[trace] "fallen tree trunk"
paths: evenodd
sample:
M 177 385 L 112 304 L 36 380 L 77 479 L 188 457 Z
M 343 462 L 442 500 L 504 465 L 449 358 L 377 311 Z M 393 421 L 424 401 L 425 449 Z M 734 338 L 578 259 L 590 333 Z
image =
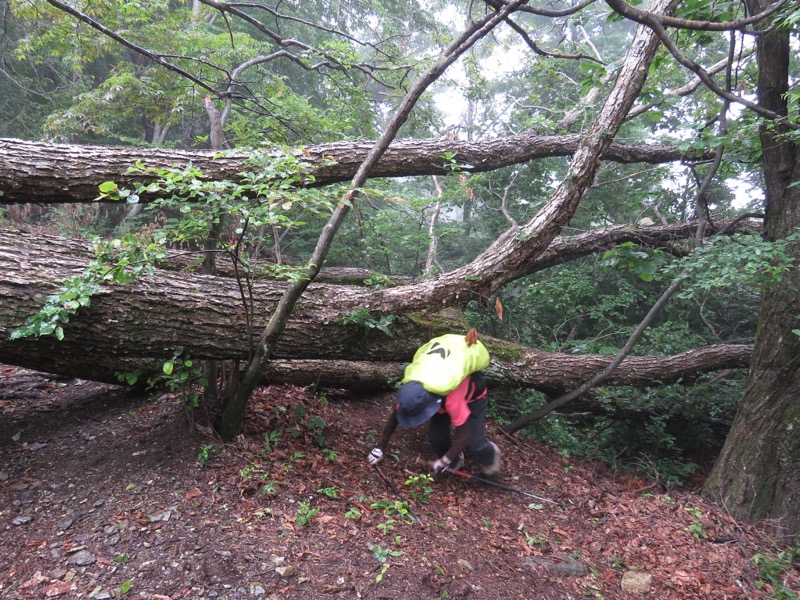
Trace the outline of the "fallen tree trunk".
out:
M 247 170 L 247 152 L 232 152 L 221 156 L 212 151 L 92 146 L 33 142 L 14 139 L 0 139 L 0 204 L 90 202 L 99 195 L 98 186 L 105 181 L 114 181 L 121 187 L 132 187 L 135 181 L 147 182 L 154 179 L 126 172 L 138 160 L 148 167 L 166 168 L 191 164 L 203 171 L 209 179 L 235 179 L 238 173 Z M 375 168 L 371 170 L 370 177 L 386 177 L 452 174 L 452 165 L 443 158 L 444 153 L 453 153 L 465 172 L 483 172 L 540 158 L 573 155 L 582 139 L 582 135 L 545 136 L 529 131 L 503 139 L 481 142 L 473 142 L 445 139 L 399 141 L 392 144 Z M 315 166 L 313 172 L 317 186 L 350 180 L 374 143 L 369 141 L 348 141 L 313 145 L 297 151 L 298 156 Z M 655 145 L 630 145 L 614 143 L 603 154 L 603 159 L 624 163 L 666 163 L 686 158 L 676 147 Z
M 492 356 L 492 361 L 486 373 L 492 387 L 531 388 L 552 395 L 560 395 L 575 387 L 605 367 L 614 356 L 548 353 L 482 336 Z M 732 344 L 720 344 L 670 356 L 629 356 L 604 383 L 615 386 L 648 387 L 692 380 L 703 373 L 731 368 L 747 368 L 752 350 L 752 345 Z M 390 388 L 402 375 L 407 362 L 369 362 L 338 360 L 273 360 L 264 373 L 267 381 L 302 385 L 315 385 L 353 389 L 373 389 Z
M 160 270 L 128 286 L 106 285 L 92 298 L 90 307 L 80 310 L 64 328 L 63 342 L 51 336 L 10 340 L 11 331 L 25 323 L 68 276 L 83 272 L 90 258 L 84 241 L 6 231 L 0 232 L 0 352 L 0 362 L 82 379 L 115 382 L 117 372 L 140 371 L 143 378 L 159 371 L 161 363 L 177 348 L 196 359 L 244 360 L 248 357 L 249 345 L 244 306 L 237 283 L 226 278 Z M 357 324 L 342 325 L 342 318 L 371 302 L 372 294 L 358 287 L 316 284 L 309 287 L 276 349 L 275 359 L 265 374 L 270 380 L 306 384 L 314 383 L 347 387 L 382 387 L 398 376 L 417 348 L 433 336 L 467 329 L 460 312 L 452 309 L 398 313 L 392 326 L 393 338 Z M 494 385 L 535 388 L 552 394 L 568 389 L 605 366 L 611 357 L 545 353 L 483 336 L 494 359 L 489 374 Z M 750 346 L 724 344 L 671 357 L 628 357 L 607 382 L 618 385 L 651 385 L 654 381 L 668 382 L 713 370 L 747 366 Z M 254 283 L 254 332 L 259 330 L 282 294 L 284 283 L 262 281 Z M 406 294 L 415 295 L 415 288 L 407 285 Z

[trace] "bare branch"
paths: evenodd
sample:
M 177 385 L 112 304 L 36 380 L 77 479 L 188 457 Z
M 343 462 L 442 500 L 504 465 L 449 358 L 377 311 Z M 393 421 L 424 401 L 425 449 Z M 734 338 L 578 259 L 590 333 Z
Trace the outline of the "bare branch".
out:
M 587 59 L 604 65 L 605 63 L 596 57 L 580 53 L 578 54 L 570 54 L 543 50 L 528 34 L 522 27 L 509 18 L 507 22 L 515 32 L 517 32 L 529 48 L 535 53 L 539 55 L 554 58 L 570 59 L 574 60 Z
M 577 13 L 594 3 L 596 0 L 585 0 L 572 7 L 559 11 L 541 9 L 541 8 L 525 5 L 519 8 L 519 12 L 523 12 L 540 16 L 555 18 L 569 16 Z M 497 9 L 509 3 L 504 0 L 485 0 L 486 4 Z
M 766 10 L 757 15 L 725 22 L 697 21 L 677 18 L 665 15 L 656 16 L 649 12 L 635 8 L 621 0 L 616 0 L 608 3 L 616 12 L 638 23 L 650 26 L 650 21 L 657 20 L 662 26 L 674 28 L 707 31 L 743 31 L 747 26 L 758 22 L 776 13 L 787 4 L 789 0 L 781 0 Z M 620 10 L 617 5 L 626 5 Z
M 693 80 L 678 88 L 665 90 L 663 96 L 684 97 L 689 95 L 698 89 L 703 83 L 699 77 L 695 77 Z M 644 113 L 656 107 L 658 104 L 650 102 L 636 107 L 630 111 L 627 118 L 631 119 Z M 715 75 L 725 69 L 729 66 L 729 59 L 725 58 L 707 69 L 708 75 Z M 755 50 L 753 47 L 740 54 L 740 58 L 744 58 L 753 54 Z
M 136 52 L 169 70 L 176 73 L 211 93 L 216 97 L 221 97 L 221 92 L 212 86 L 209 85 L 185 70 L 164 59 L 162 55 L 156 54 L 130 41 L 104 26 L 87 15 L 58 0 L 47 0 L 48 3 L 58 9 L 71 15 L 124 46 Z
M 622 0 L 606 0 L 607 4 L 621 15 L 641 23 L 652 29 L 676 60 L 685 67 L 694 72 L 709 89 L 720 97 L 735 103 L 740 104 L 769 119 L 782 122 L 788 127 L 794 129 L 800 129 L 800 125 L 790 122 L 786 117 L 764 107 L 759 104 L 728 92 L 715 83 L 707 71 L 699 64 L 693 61 L 680 50 L 675 42 L 667 33 L 660 19 L 651 13 L 642 11 L 636 11 Z
M 345 71 L 350 67 L 358 70 L 387 87 L 392 87 L 387 83 L 377 78 L 374 73 L 381 71 L 407 70 L 411 67 L 403 66 L 386 67 L 364 63 L 355 63 L 345 66 L 329 53 L 313 47 L 296 39 L 285 38 L 274 32 L 260 21 L 237 7 L 239 6 L 265 9 L 277 16 L 298 21 L 310 27 L 316 27 L 325 31 L 338 35 L 356 43 L 365 44 L 343 33 L 325 28 L 321 28 L 303 20 L 278 14 L 264 6 L 247 3 L 223 3 L 210 0 L 199 0 L 203 3 L 218 10 L 224 14 L 229 13 L 238 17 L 254 27 L 269 38 L 277 45 L 283 48 L 290 47 L 296 47 L 308 52 L 317 54 L 326 60 L 313 66 L 306 65 L 304 61 L 295 55 L 288 53 L 284 55 L 292 60 L 307 70 L 318 70 L 324 66 L 335 70 Z

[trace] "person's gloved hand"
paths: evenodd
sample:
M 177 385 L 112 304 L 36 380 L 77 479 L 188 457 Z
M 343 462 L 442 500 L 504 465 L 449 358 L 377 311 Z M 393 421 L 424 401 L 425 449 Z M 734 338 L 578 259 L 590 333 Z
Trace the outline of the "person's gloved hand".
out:
M 380 448 L 376 447 L 371 450 L 368 456 L 368 463 L 371 465 L 376 465 L 384 458 L 384 452 Z
M 433 463 L 433 469 L 434 475 L 439 475 L 451 466 L 451 461 L 445 456 L 443 456 Z

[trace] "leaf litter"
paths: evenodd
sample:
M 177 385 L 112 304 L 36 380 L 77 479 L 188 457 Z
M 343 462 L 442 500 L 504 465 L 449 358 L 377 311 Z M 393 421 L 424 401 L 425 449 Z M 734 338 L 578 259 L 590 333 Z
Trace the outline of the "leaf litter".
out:
M 515 444 L 490 423 L 487 432 L 503 447 L 503 471 L 497 482 L 552 499 L 558 506 L 535 502 L 512 492 L 453 477 L 428 484 L 418 459 L 430 460 L 424 427 L 398 430 L 381 469 L 399 493 L 392 490 L 366 460 L 392 403 L 391 393 L 357 396 L 344 391 L 275 386 L 260 388 L 251 403 L 243 434 L 226 446 L 210 435 L 190 431 L 183 406 L 173 395 L 144 396 L 116 386 L 55 378 L 24 369 L 0 367 L 0 598 L 122 598 L 140 600 L 342 598 L 420 599 L 435 598 L 505 599 L 628 598 L 639 593 L 656 598 L 769 598 L 777 585 L 798 593 L 800 577 L 797 561 L 774 578 L 765 577 L 753 557 L 775 555 L 782 550 L 765 528 L 741 523 L 691 489 L 662 489 L 640 475 L 615 473 L 600 464 L 566 457 L 532 439 Z M 468 458 L 466 470 L 478 472 Z

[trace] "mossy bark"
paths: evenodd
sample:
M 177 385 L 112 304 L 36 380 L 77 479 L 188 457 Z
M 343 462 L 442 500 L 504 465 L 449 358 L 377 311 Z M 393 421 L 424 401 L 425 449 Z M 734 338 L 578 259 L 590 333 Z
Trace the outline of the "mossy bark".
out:
M 792 269 L 778 285 L 771 285 L 764 290 L 754 351 L 747 383 L 730 432 L 719 458 L 705 486 L 706 493 L 722 502 L 734 516 L 751 521 L 764 520 L 773 526 L 777 535 L 796 540 L 800 535 L 800 337 L 796 333 L 800 311 L 800 270 Z M 794 143 L 783 123 L 764 124 L 761 131 L 766 201 L 765 237 L 771 241 L 783 239 L 797 232 L 800 224 L 800 146 Z M 758 39 L 758 103 L 778 114 L 788 114 L 787 97 L 789 82 L 790 41 L 788 30 L 760 27 L 763 32 Z M 747 4 L 751 14 L 758 14 L 773 3 L 769 0 L 748 0 Z M 800 260 L 800 244 L 795 243 L 790 251 Z

